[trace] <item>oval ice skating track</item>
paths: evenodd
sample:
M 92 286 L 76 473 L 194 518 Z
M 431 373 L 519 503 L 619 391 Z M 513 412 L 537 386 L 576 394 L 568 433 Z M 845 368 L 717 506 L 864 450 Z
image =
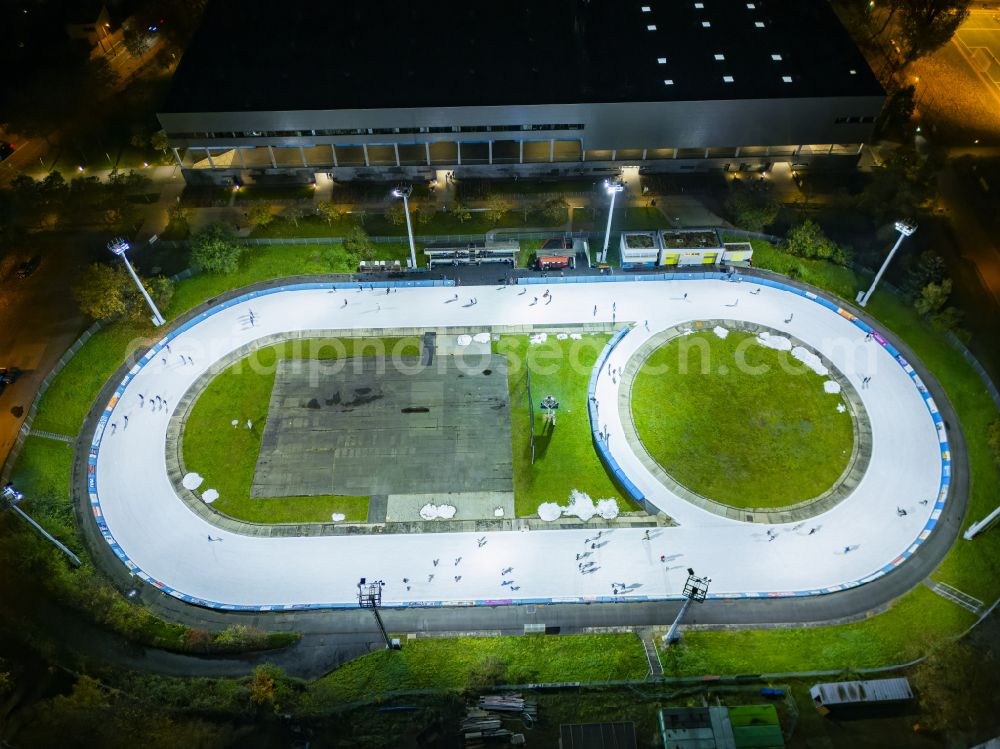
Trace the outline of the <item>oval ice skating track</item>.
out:
M 89 456 L 88 491 L 95 519 L 115 554 L 140 578 L 185 601 L 227 609 L 269 609 L 355 606 L 358 578 L 385 579 L 385 605 L 592 601 L 611 598 L 613 583 L 629 585 L 627 599 L 679 598 L 688 567 L 712 578 L 712 597 L 764 597 L 820 594 L 862 584 L 901 564 L 930 533 L 946 501 L 950 467 L 944 428 L 932 399 L 914 372 L 880 336 L 866 342 L 867 328 L 831 303 L 807 293 L 751 279 L 741 283 L 695 278 L 663 281 L 551 284 L 552 302 L 545 305 L 541 287 L 404 287 L 393 293 L 311 284 L 248 293 L 199 315 L 164 338 L 127 373 L 97 424 Z M 219 529 L 196 516 L 175 493 L 165 468 L 165 438 L 170 415 L 183 394 L 213 362 L 257 338 L 285 332 L 352 328 L 470 326 L 611 322 L 613 303 L 615 323 L 637 323 L 612 350 L 608 364 L 621 367 L 648 335 L 689 320 L 724 318 L 757 322 L 797 337 L 830 360 L 857 387 L 871 420 L 873 448 L 869 469 L 850 498 L 802 525 L 773 526 L 774 540 L 768 540 L 767 526 L 730 520 L 692 506 L 657 483 L 626 447 L 618 412 L 601 409 L 613 457 L 646 498 L 678 520 L 680 526 L 654 530 L 649 542 L 641 530 L 605 530 L 592 557 L 599 570 L 580 575 L 576 555 L 588 549 L 597 529 L 486 533 L 487 543 L 479 547 L 476 533 L 254 538 Z M 616 403 L 615 387 L 605 368 L 596 385 L 600 402 Z M 155 412 L 139 407 L 139 394 L 163 397 L 168 407 Z M 479 303 L 464 306 L 474 294 Z

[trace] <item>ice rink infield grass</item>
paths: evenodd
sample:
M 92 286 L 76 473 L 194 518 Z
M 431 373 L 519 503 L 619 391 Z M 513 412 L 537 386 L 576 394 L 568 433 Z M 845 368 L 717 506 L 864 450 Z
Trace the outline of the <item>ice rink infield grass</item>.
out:
M 220 495 L 213 508 L 233 518 L 258 523 L 330 522 L 332 513 L 344 514 L 346 521 L 366 521 L 369 498 L 365 496 L 310 496 L 251 498 L 250 491 L 265 425 L 278 359 L 330 359 L 341 357 L 388 355 L 397 350 L 401 355 L 419 356 L 420 340 L 414 337 L 401 339 L 344 338 L 295 340 L 259 349 L 219 373 L 201 393 L 188 416 L 183 433 L 183 451 L 186 470 L 198 473 L 206 479 L 202 489 L 215 488 Z M 253 428 L 246 428 L 248 419 Z
M 666 472 L 690 490 L 724 504 L 744 508 L 776 508 L 812 499 L 831 488 L 847 466 L 853 447 L 852 420 L 840 394 L 824 392 L 824 382 L 828 380 L 794 359 L 787 351 L 778 351 L 758 344 L 754 334 L 732 331 L 723 339 L 712 330 L 676 337 L 655 350 L 638 370 L 632 389 L 631 410 L 637 431 L 647 451 Z

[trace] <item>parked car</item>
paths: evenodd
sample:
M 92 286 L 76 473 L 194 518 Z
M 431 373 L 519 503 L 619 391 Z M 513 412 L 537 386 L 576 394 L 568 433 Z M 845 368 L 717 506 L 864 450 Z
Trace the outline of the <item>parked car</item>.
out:
M 15 150 L 13 144 L 5 142 L 0 142 L 0 161 L 4 160 L 12 154 Z
M 11 368 L 2 367 L 0 370 L 0 393 L 2 393 L 6 386 L 13 383 L 21 374 L 21 370 L 15 367 Z
M 34 273 L 40 264 L 42 259 L 40 255 L 35 255 L 25 262 L 20 264 L 17 268 L 16 273 L 18 278 L 25 279 Z

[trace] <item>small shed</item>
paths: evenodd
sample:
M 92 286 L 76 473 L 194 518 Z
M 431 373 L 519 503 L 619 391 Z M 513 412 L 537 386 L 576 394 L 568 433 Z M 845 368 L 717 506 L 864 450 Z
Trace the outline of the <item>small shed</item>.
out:
M 810 690 L 810 694 L 818 710 L 824 715 L 832 709 L 870 705 L 878 705 L 899 703 L 913 699 L 913 694 L 907 678 L 896 678 L 815 684 Z

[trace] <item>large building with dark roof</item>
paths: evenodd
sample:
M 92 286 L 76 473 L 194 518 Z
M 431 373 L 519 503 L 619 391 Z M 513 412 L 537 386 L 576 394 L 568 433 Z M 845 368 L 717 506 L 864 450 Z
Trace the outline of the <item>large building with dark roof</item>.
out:
M 884 91 L 825 0 L 540 0 L 536 2 L 445 0 L 423 3 L 383 0 L 353 3 L 317 3 L 289 0 L 279 5 L 225 0 L 211 0 L 202 26 L 180 64 L 159 119 L 187 179 L 221 182 L 237 177 L 289 176 L 307 182 L 319 171 L 340 179 L 421 179 L 443 169 L 470 176 L 604 174 L 631 165 L 650 172 L 711 169 L 752 170 L 780 161 L 804 167 L 855 161 L 883 106 Z

